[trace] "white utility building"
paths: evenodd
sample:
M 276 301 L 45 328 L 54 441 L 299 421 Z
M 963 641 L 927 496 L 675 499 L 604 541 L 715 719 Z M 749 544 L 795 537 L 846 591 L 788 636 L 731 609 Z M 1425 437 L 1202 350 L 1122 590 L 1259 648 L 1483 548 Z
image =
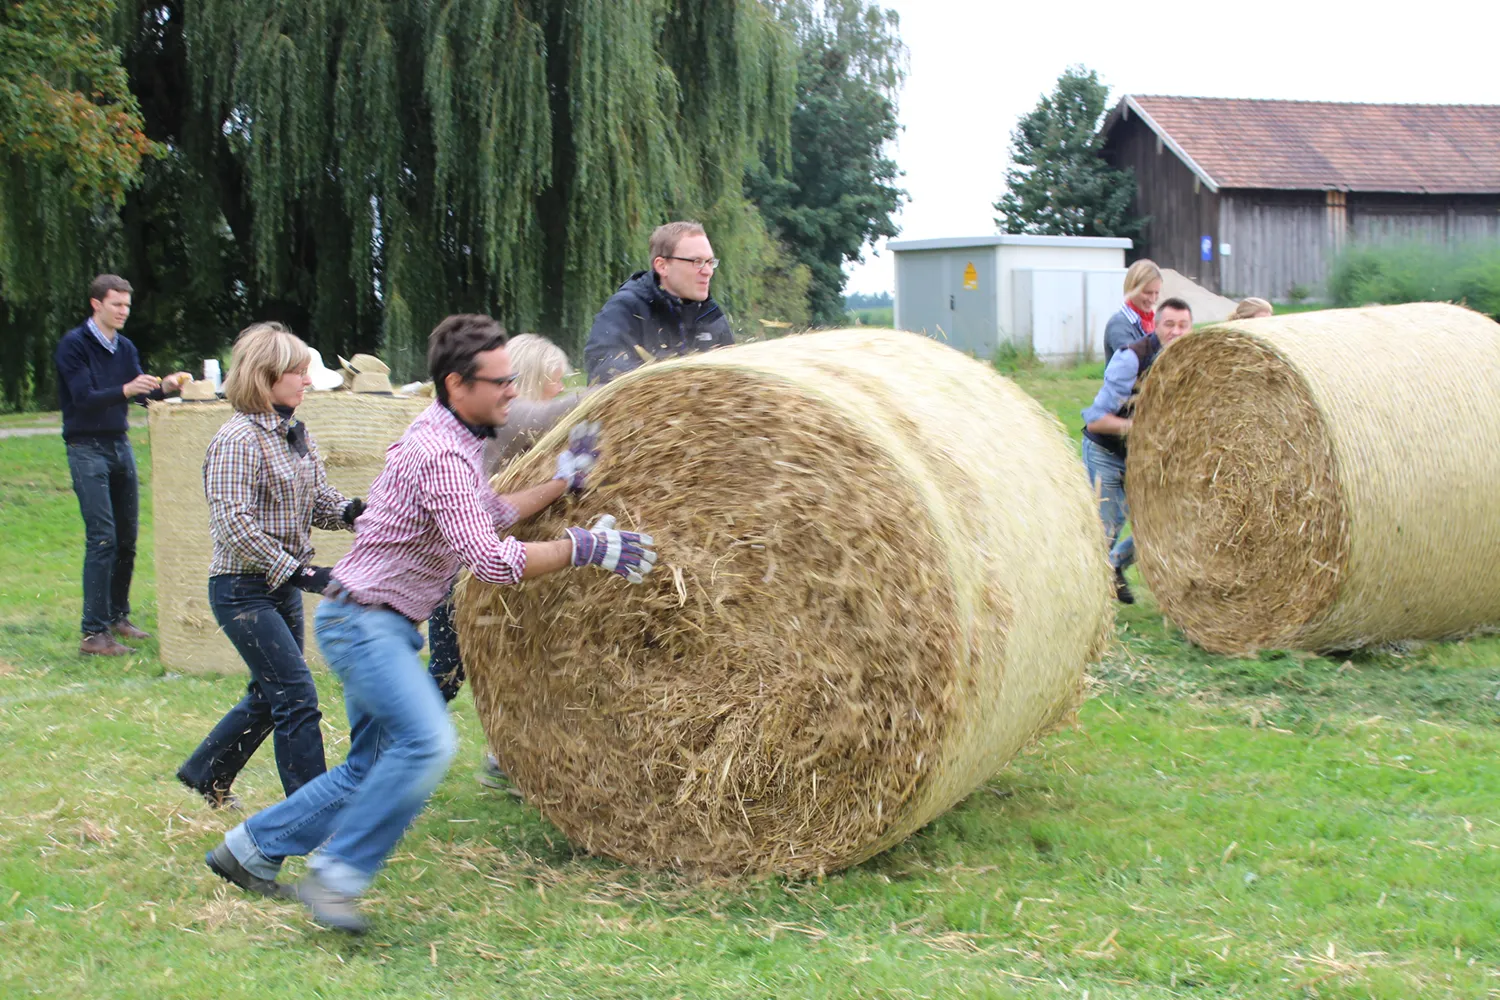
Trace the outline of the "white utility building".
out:
M 1133 241 L 1121 238 L 997 235 L 981 237 L 894 241 L 887 246 L 895 255 L 894 323 L 897 328 L 927 334 L 982 359 L 991 359 L 1004 343 L 1051 363 L 1066 363 L 1102 357 L 1104 324 L 1122 303 L 1126 253 Z

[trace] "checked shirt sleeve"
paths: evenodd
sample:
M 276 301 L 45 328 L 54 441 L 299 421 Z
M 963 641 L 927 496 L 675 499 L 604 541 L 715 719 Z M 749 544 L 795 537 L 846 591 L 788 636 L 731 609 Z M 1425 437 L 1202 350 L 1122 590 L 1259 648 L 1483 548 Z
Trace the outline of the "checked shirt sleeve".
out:
M 263 530 L 258 522 L 254 486 L 262 459 L 259 447 L 253 440 L 236 436 L 217 436 L 210 444 L 204 463 L 204 487 L 209 507 L 210 528 L 215 541 L 228 547 L 247 564 L 263 570 L 270 588 L 275 589 L 287 581 L 298 568 L 298 560 L 286 552 L 279 541 Z
M 309 449 L 314 461 L 315 473 L 315 496 L 312 517 L 312 525 L 326 531 L 354 530 L 352 525 L 343 522 L 342 515 L 350 500 L 328 483 L 324 463 L 310 432 L 308 438 Z
M 488 490 L 487 486 L 477 484 L 473 466 L 455 451 L 442 450 L 425 463 L 419 483 L 420 500 L 433 519 L 446 542 L 476 577 L 489 583 L 513 584 L 519 581 L 525 567 L 525 548 L 513 537 L 499 538 L 496 533 L 497 509 L 481 497 L 480 489 Z
M 519 513 L 516 508 L 491 488 L 487 483 L 479 488 L 478 496 L 481 503 L 489 513 L 495 528 L 499 530 L 507 529 L 519 519 Z

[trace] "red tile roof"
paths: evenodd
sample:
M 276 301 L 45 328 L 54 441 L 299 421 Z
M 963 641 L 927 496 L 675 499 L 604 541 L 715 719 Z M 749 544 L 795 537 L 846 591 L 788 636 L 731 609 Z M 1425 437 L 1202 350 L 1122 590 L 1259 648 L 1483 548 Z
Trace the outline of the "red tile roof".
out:
M 1151 96 L 1125 97 L 1105 125 L 1107 131 L 1124 114 L 1139 115 L 1213 187 L 1451 194 L 1500 194 L 1500 106 L 1371 104 Z

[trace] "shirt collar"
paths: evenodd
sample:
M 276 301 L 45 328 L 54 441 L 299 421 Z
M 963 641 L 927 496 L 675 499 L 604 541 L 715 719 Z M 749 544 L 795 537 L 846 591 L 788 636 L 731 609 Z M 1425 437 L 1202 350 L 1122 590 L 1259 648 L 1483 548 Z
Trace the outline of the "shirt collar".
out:
M 472 424 L 462 418 L 445 402 L 438 400 L 437 404 L 451 419 L 455 424 L 478 441 L 495 437 L 495 428 Z
M 244 413 L 245 417 L 253 423 L 271 431 L 284 431 L 292 422 L 294 417 L 284 418 L 275 411 Z
M 107 337 L 96 323 L 92 317 L 86 319 L 86 326 L 100 344 L 108 351 L 113 354 L 117 350 L 118 344 L 118 331 L 114 338 Z

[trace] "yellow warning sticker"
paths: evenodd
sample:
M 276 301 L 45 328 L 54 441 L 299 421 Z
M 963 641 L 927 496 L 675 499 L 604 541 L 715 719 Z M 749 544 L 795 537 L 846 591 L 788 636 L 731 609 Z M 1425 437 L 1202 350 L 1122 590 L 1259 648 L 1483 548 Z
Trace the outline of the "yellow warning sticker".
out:
M 977 290 L 979 285 L 977 270 L 972 262 L 967 262 L 963 276 L 963 288 L 966 290 Z

